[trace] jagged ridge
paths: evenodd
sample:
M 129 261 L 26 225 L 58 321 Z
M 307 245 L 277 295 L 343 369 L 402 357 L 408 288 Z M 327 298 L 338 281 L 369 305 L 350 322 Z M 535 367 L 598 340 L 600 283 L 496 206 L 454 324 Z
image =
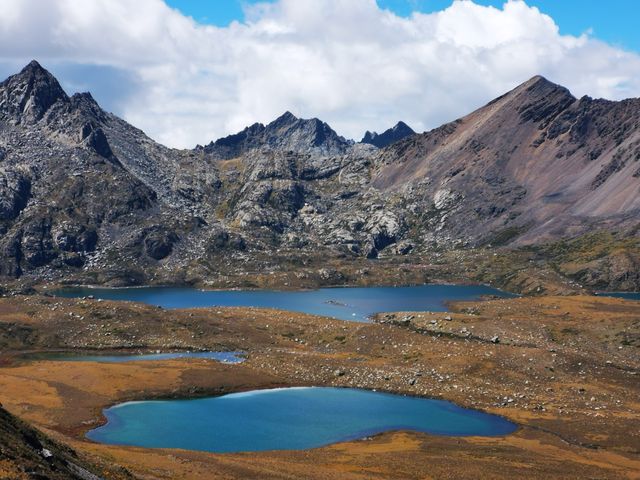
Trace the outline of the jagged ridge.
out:
M 236 134 L 225 137 L 211 143 L 203 148 L 206 153 L 216 155 L 222 158 L 235 158 L 253 149 L 267 147 L 298 152 L 307 152 L 325 155 L 338 155 L 344 153 L 351 143 L 340 136 L 327 124 L 315 118 L 311 119 L 300 119 L 288 111 L 267 125 L 257 123 Z
M 496 245 L 538 244 L 601 229 L 617 229 L 622 237 L 636 235 L 640 194 L 640 101 L 616 102 L 573 97 L 568 90 L 537 76 L 468 116 L 421 135 L 412 134 L 381 148 L 345 140 L 319 119 L 302 120 L 288 112 L 265 126 L 257 123 L 239 133 L 193 150 L 167 149 L 117 117 L 103 111 L 89 94 L 65 95 L 55 78 L 34 62 L 0 86 L 0 276 L 13 277 L 24 275 L 71 278 L 86 282 L 134 283 L 194 280 L 278 264 L 278 258 L 322 259 L 422 254 L 441 249 Z M 611 280 L 613 286 L 635 286 L 633 275 Z M 395 133 L 408 131 L 400 123 Z

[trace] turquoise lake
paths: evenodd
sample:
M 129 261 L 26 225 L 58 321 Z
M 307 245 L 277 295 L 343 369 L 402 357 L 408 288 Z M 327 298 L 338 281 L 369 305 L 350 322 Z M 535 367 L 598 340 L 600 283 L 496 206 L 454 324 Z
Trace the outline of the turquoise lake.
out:
M 488 295 L 510 298 L 514 295 L 487 286 L 475 285 L 424 285 L 409 287 L 327 288 L 305 291 L 243 291 L 239 290 L 221 291 L 206 291 L 185 287 L 158 287 L 110 289 L 100 288 L 67 288 L 56 292 L 57 296 L 70 297 L 92 296 L 103 299 L 141 302 L 170 309 L 221 306 L 234 306 L 272 308 L 332 317 L 345 320 L 366 321 L 370 315 L 380 312 L 403 311 L 447 311 L 446 302 L 451 301 L 475 300 Z
M 87 437 L 100 443 L 158 448 L 177 448 L 213 452 L 238 452 L 272 450 L 296 450 L 314 448 L 337 442 L 357 439 L 387 431 L 398 430 L 410 430 L 448 436 L 497 436 L 509 434 L 517 429 L 516 425 L 501 417 L 459 407 L 449 402 L 354 389 L 307 387 L 252 391 L 202 399 L 131 402 L 115 406 L 104 411 L 108 422 L 103 426 L 88 432 Z
M 95 354 L 88 355 L 80 354 L 71 354 L 62 352 L 60 353 L 53 353 L 31 354 L 26 357 L 36 360 L 71 361 L 77 361 L 107 363 L 124 363 L 138 361 L 148 361 L 169 360 L 185 358 L 209 359 L 223 363 L 234 364 L 240 363 L 244 361 L 243 352 L 187 352 L 165 353 L 141 354 L 115 354 L 111 355 Z

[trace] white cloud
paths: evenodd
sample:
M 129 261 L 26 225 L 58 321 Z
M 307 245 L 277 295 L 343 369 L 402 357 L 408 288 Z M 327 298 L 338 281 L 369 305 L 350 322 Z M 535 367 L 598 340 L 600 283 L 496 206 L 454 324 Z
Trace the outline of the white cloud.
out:
M 256 121 L 268 122 L 287 109 L 302 117 L 316 116 L 330 123 L 340 134 L 358 139 L 366 129 L 383 130 L 401 119 L 421 131 L 459 117 L 538 73 L 570 88 L 573 93 L 616 99 L 640 95 L 640 56 L 614 48 L 587 35 L 579 37 L 560 35 L 555 21 L 519 0 L 507 1 L 502 9 L 480 6 L 466 0 L 458 1 L 444 11 L 401 18 L 377 7 L 375 0 L 286 0 L 249 7 L 246 24 L 234 23 L 225 29 L 201 25 L 158 0 L 48 0 L 4 0 L 0 14 L 0 64 L 13 65 L 35 58 L 58 74 L 67 87 L 81 82 L 78 77 L 64 77 L 70 71 L 121 72 L 112 78 L 131 82 L 123 87 L 95 85 L 105 96 L 95 95 L 122 116 L 160 142 L 173 146 L 190 147 L 238 130 Z

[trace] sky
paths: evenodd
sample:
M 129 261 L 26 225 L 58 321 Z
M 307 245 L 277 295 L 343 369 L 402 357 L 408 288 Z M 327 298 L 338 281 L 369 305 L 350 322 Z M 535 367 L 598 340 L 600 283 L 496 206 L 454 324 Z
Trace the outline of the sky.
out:
M 589 31 L 598 38 L 623 48 L 640 51 L 640 30 L 638 26 L 640 7 L 637 0 L 528 0 L 526 4 L 536 7 L 553 18 L 559 27 L 562 34 L 580 35 Z M 167 4 L 202 23 L 226 27 L 233 21 L 245 21 L 243 6 L 258 3 L 259 0 L 168 0 Z M 402 17 L 409 17 L 413 12 L 432 13 L 450 7 L 454 0 L 378 0 L 377 3 L 381 8 L 389 10 Z M 505 0 L 474 0 L 477 4 L 485 6 L 501 7 Z
M 573 94 L 616 99 L 640 96 L 640 31 L 635 24 L 640 12 L 638 0 L 377 0 L 135 0 L 3 0 L 0 15 L 0 77 L 5 78 L 35 59 L 56 75 L 67 92 L 90 91 L 104 108 L 122 117 L 158 141 L 171 147 L 190 148 L 240 130 L 256 121 L 267 123 L 288 110 L 303 118 L 317 117 L 329 123 L 339 134 L 359 140 L 366 130 L 383 131 L 402 119 L 418 131 L 431 129 L 468 113 L 539 73 L 569 88 Z

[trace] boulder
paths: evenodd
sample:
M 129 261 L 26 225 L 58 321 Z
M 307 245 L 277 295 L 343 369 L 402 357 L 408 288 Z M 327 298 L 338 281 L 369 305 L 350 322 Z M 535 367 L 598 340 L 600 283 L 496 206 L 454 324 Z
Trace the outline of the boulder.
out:
M 144 240 L 145 253 L 150 257 L 156 260 L 161 260 L 167 257 L 172 253 L 174 244 L 178 241 L 178 237 L 174 232 L 163 230 L 156 230 L 147 234 Z
M 393 212 L 382 209 L 374 212 L 368 220 L 365 228 L 370 234 L 375 249 L 379 251 L 396 242 L 398 239 L 403 229 L 403 221 Z

